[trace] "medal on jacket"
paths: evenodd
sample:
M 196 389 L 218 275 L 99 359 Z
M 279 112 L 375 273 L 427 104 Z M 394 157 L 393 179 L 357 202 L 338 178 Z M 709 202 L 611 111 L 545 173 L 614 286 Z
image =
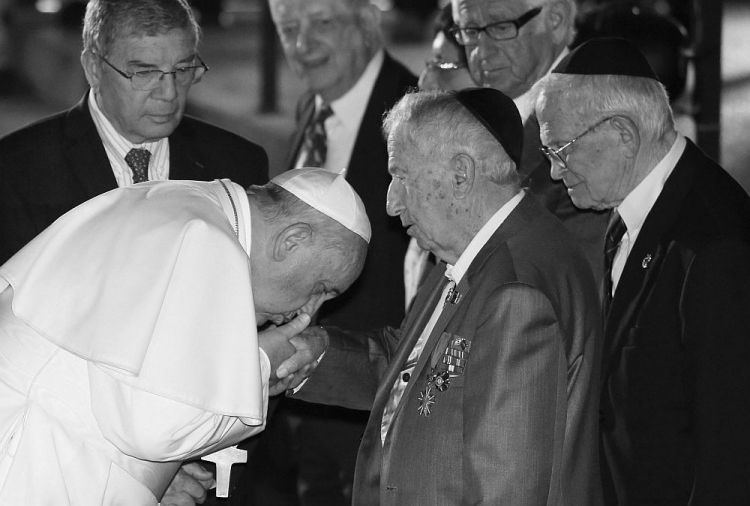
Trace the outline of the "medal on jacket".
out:
M 452 337 L 449 342 L 439 363 L 435 365 L 427 376 L 427 383 L 425 388 L 420 394 L 418 398 L 419 403 L 418 407 L 418 411 L 421 416 L 429 417 L 432 412 L 432 408 L 435 404 L 437 399 L 432 390 L 437 390 L 438 393 L 444 392 L 450 387 L 451 379 L 463 374 L 466 366 L 471 345 L 471 341 L 458 337 Z

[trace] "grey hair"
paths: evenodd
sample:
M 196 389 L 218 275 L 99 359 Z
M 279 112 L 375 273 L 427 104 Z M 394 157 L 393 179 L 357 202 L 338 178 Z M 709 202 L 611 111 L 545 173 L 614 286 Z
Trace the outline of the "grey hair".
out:
M 659 82 L 653 79 L 638 77 L 614 75 L 577 75 L 553 73 L 540 80 L 533 91 L 533 95 L 542 100 L 556 100 L 563 105 L 565 110 L 570 111 L 585 123 L 600 120 L 608 116 L 623 115 L 635 123 L 641 136 L 653 142 L 659 142 L 667 134 L 674 130 L 674 119 L 665 87 Z
M 402 137 L 410 146 L 414 147 L 421 158 L 428 160 L 443 160 L 451 158 L 461 152 L 469 154 L 479 163 L 479 171 L 488 180 L 499 185 L 519 185 L 519 179 L 515 164 L 507 154 L 504 148 L 482 123 L 457 100 L 452 92 L 439 90 L 408 93 L 386 114 L 383 125 L 383 131 L 391 150 L 392 134 L 398 129 L 402 133 Z
M 367 244 L 365 240 L 338 222 L 310 206 L 288 191 L 272 182 L 270 182 L 263 186 L 251 186 L 247 192 L 255 196 L 258 208 L 266 221 L 273 223 L 291 223 L 300 222 L 307 223 L 312 228 L 316 238 L 321 240 L 321 247 L 325 250 L 337 250 L 343 253 L 354 251 L 358 255 L 365 255 L 367 248 Z
M 196 49 L 200 41 L 201 31 L 187 0 L 90 0 L 87 6 L 82 34 L 84 51 L 89 51 L 106 56 L 116 40 L 136 36 L 152 36 L 164 34 L 173 29 L 181 29 L 193 34 Z

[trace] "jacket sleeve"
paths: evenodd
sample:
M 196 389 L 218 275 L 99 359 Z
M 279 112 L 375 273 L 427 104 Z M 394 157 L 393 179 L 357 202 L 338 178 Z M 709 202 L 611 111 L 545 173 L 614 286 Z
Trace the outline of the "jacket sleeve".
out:
M 294 396 L 298 399 L 315 403 L 341 406 L 352 409 L 371 410 L 375 395 L 392 356 L 397 346 L 401 331 L 390 327 L 370 332 L 347 332 L 331 327 L 327 329 L 330 339 L 330 345 L 315 372 Z

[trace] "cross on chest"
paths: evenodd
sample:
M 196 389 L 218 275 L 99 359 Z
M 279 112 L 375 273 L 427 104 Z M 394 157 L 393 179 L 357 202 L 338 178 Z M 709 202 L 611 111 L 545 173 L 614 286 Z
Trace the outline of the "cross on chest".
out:
M 216 467 L 216 478 L 217 482 L 216 497 L 220 497 L 225 498 L 229 496 L 229 489 L 231 470 L 231 466 L 236 463 L 247 463 L 247 451 L 238 449 L 236 446 L 232 446 L 216 452 L 202 457 L 203 460 L 215 463 Z

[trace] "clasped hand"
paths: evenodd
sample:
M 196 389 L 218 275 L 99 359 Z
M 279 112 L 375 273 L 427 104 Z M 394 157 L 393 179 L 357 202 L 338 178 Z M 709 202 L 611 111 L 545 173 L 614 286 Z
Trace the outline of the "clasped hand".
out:
M 309 314 L 303 313 L 284 325 L 271 327 L 259 333 L 259 345 L 267 354 L 271 363 L 271 375 L 269 381 L 269 395 L 276 395 L 298 386 L 316 369 L 319 358 L 326 349 L 328 344 L 327 333 L 321 329 L 310 329 L 302 334 L 309 324 L 310 318 Z

